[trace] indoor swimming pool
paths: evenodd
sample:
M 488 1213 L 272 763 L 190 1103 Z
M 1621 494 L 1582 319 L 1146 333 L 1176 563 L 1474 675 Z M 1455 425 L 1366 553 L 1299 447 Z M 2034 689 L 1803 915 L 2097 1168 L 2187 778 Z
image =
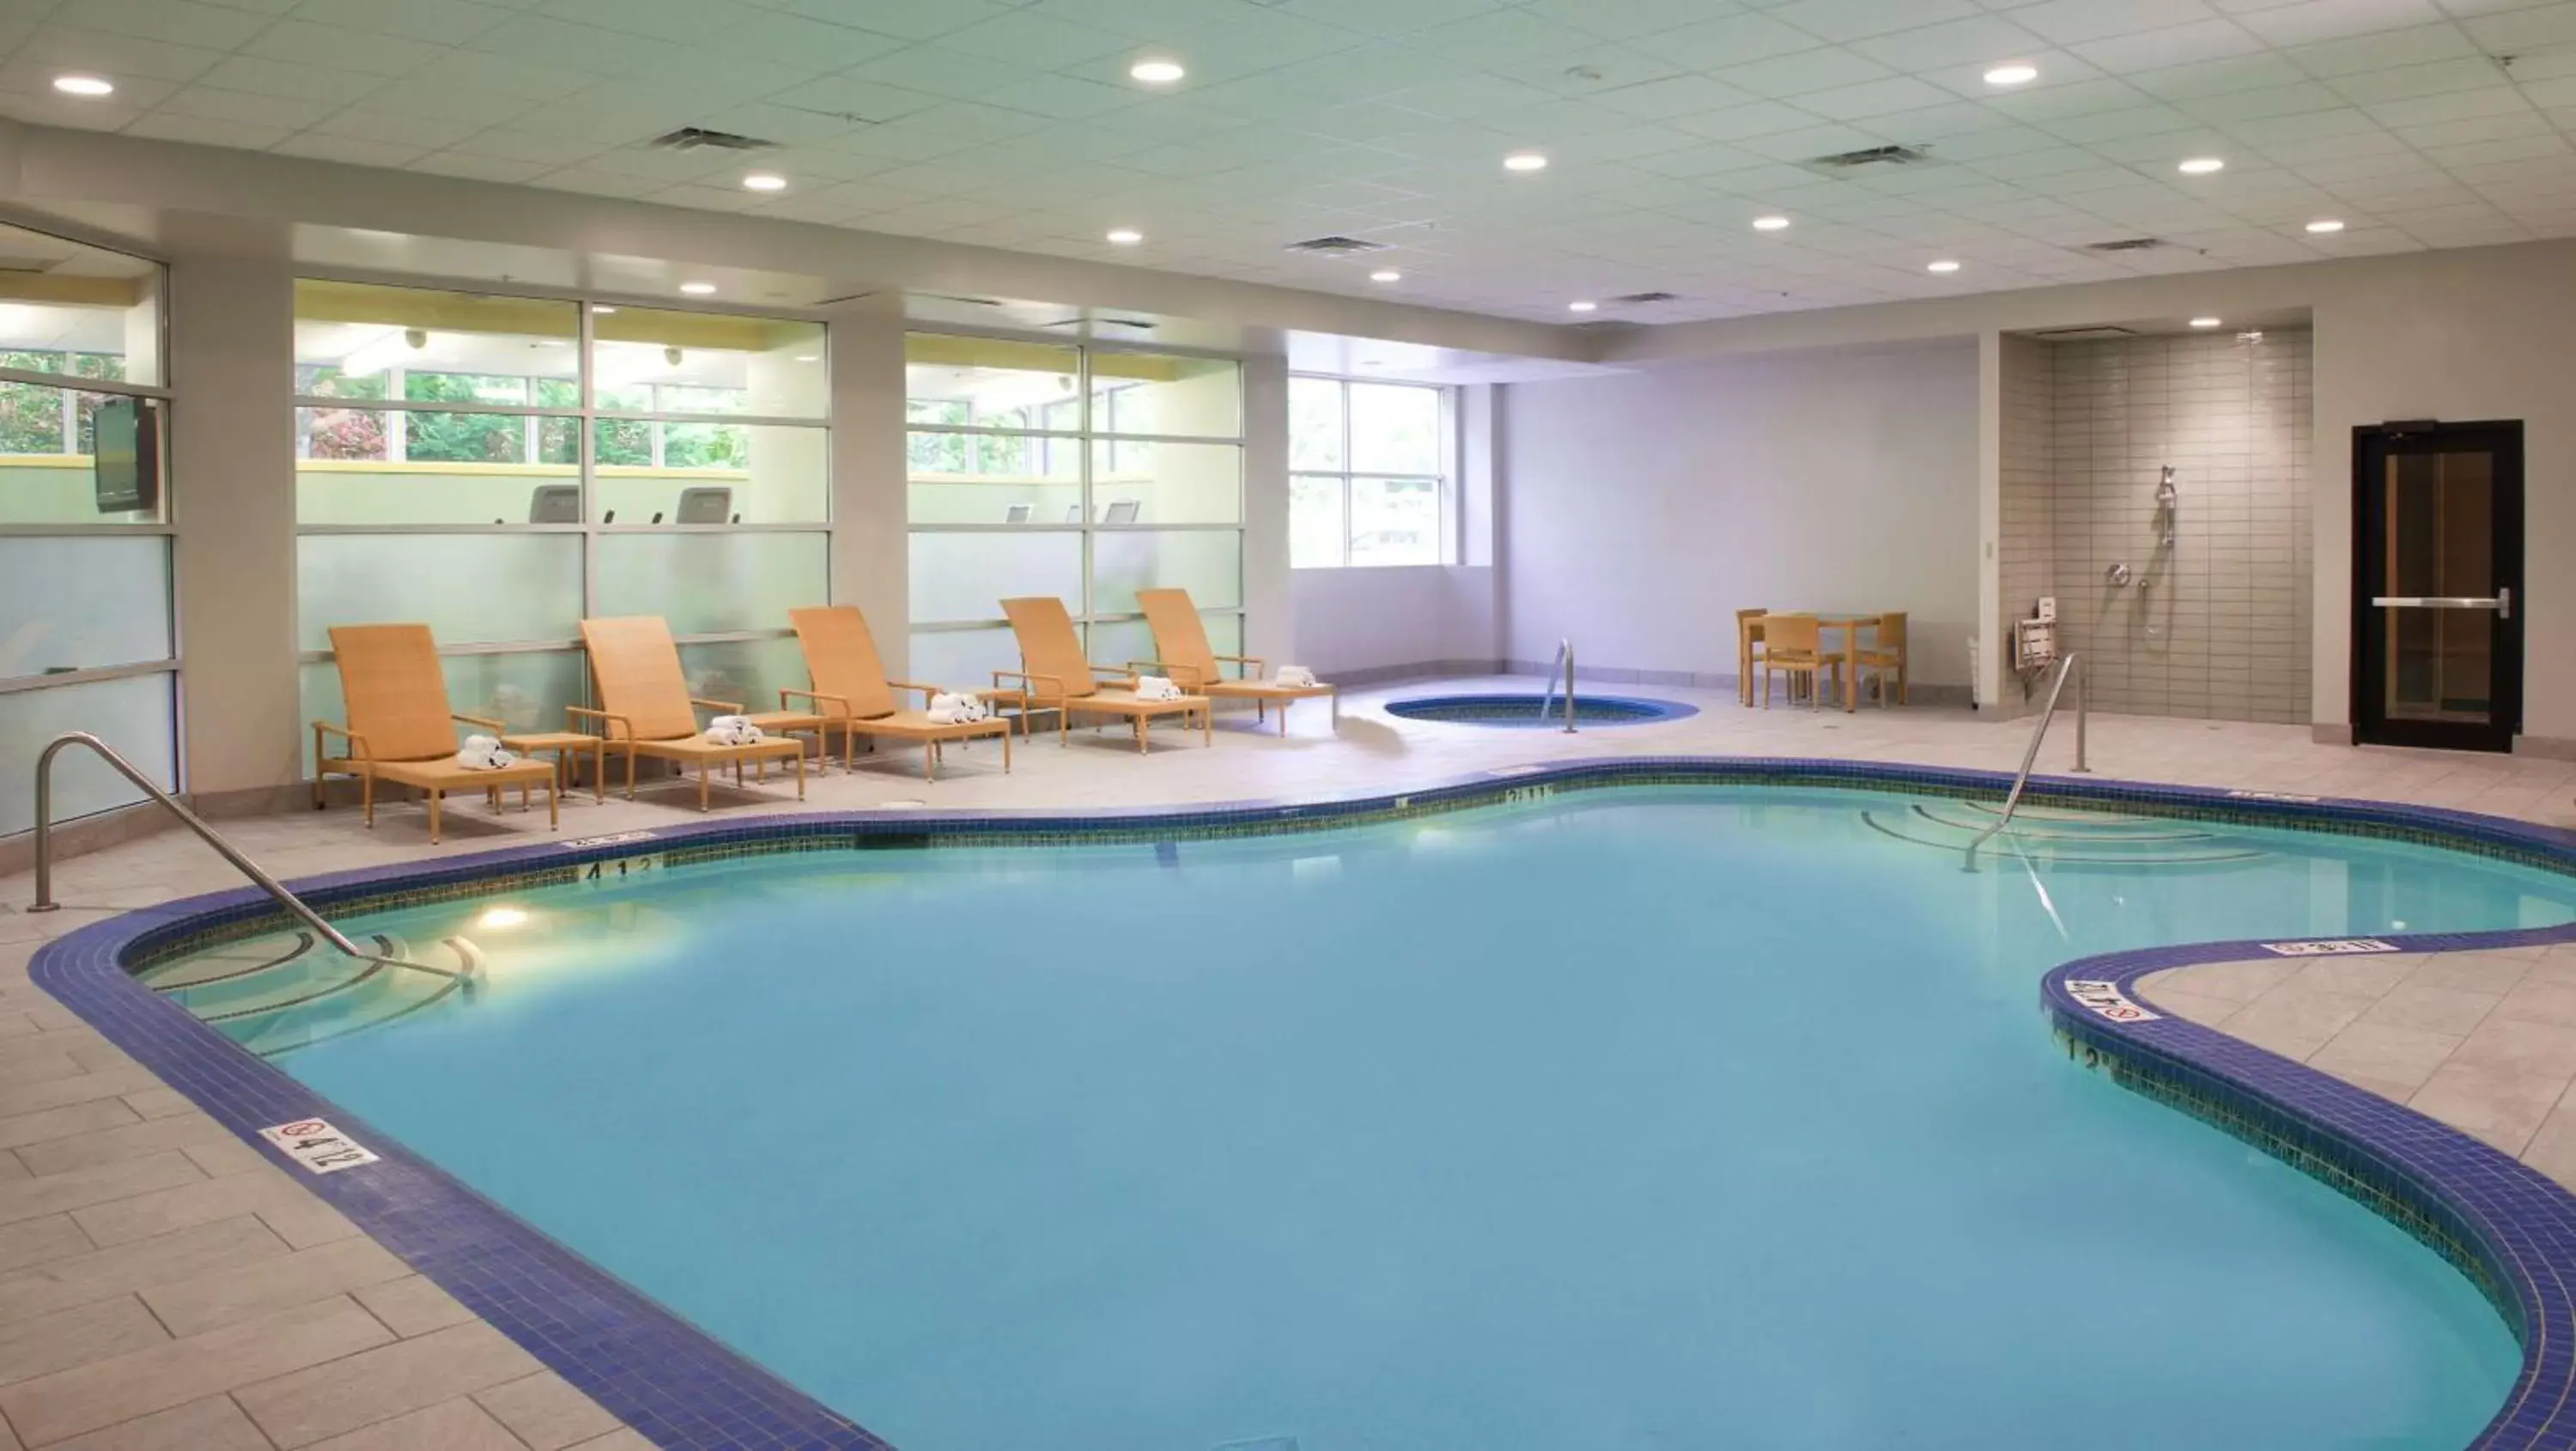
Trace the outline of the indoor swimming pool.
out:
M 1963 870 L 1992 804 L 1855 790 L 1654 785 L 1568 793 L 1335 830 L 1104 844 L 812 850 L 670 866 L 651 848 L 578 881 L 343 920 L 429 961 L 484 960 L 475 990 L 351 972 L 288 936 L 258 937 L 150 968 L 143 979 L 337 1105 L 903 1451 L 1427 1451 L 1431 1448 L 2344 1448 L 2457 1451 L 2498 1411 L 2523 1362 L 2514 1334 L 2470 1278 L 2386 1219 L 2248 1144 L 2076 1066 L 2033 1005 L 2042 973 L 2082 955 L 2167 942 L 2552 926 L 2576 918 L 2576 877 L 2422 846 L 2179 818 L 2035 809 Z

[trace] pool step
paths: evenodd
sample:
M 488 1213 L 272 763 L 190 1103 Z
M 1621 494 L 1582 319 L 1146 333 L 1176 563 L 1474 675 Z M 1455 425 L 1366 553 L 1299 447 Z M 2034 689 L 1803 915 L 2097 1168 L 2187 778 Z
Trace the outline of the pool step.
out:
M 320 943 L 313 934 L 302 929 L 244 940 L 206 954 L 146 971 L 137 980 L 261 1055 L 271 1056 L 394 1021 L 446 999 L 463 985 L 463 978 L 441 977 L 347 956 Z M 445 938 L 423 962 L 470 974 L 479 955 L 463 938 Z M 414 950 L 400 938 L 377 933 L 362 944 L 391 959 L 411 957 Z
M 2007 833 L 2020 851 L 2036 861 L 2109 865 L 2210 865 L 2259 859 L 2265 852 L 2185 819 L 2132 816 L 2026 806 L 2017 812 Z M 1863 822 L 1882 834 L 1908 843 L 1949 851 L 1961 851 L 1998 819 L 2000 803 L 1977 801 L 1917 802 L 1904 810 L 1874 809 L 1861 812 Z

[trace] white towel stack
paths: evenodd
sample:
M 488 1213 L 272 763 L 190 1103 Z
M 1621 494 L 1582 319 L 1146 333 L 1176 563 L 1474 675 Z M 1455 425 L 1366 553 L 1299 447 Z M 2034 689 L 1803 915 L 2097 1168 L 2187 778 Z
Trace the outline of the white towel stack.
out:
M 514 764 L 517 759 L 515 754 L 503 748 L 497 738 L 489 735 L 475 734 L 468 737 L 455 759 L 458 766 L 472 770 L 495 770 Z
M 1137 699 L 1150 702 L 1171 701 L 1184 698 L 1184 693 L 1178 685 L 1167 677 L 1143 675 L 1136 679 L 1133 692 Z
M 1285 687 L 1301 688 L 1312 687 L 1318 683 L 1315 675 L 1311 668 L 1298 665 L 1280 665 L 1274 670 L 1273 683 Z
M 970 694 L 955 694 L 940 692 L 932 697 L 927 713 L 929 719 L 935 724 L 961 724 L 978 722 L 990 717 L 991 710 L 988 704 L 978 696 Z
M 737 746 L 756 744 L 764 739 L 763 731 L 746 717 L 738 715 L 724 715 L 713 718 L 703 737 L 709 744 Z

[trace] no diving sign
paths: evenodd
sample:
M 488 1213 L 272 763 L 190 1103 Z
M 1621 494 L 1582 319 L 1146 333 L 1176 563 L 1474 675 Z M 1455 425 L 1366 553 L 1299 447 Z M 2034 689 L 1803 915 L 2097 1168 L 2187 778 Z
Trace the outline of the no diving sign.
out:
M 262 1137 L 310 1172 L 326 1174 L 377 1162 L 380 1157 L 343 1135 L 324 1119 L 307 1119 L 260 1130 Z
M 2098 1016 L 2112 1022 L 2140 1022 L 2157 1020 L 2161 1016 L 2133 1002 L 2113 982 L 2094 980 L 2067 980 L 2063 985 L 2071 998 L 2079 1005 Z

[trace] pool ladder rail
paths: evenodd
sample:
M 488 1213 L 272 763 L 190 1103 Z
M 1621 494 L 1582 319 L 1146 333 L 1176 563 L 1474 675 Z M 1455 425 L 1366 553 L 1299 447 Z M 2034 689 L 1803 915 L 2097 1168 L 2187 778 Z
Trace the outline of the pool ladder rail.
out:
M 2087 758 L 2088 693 L 2079 674 L 2081 658 L 2077 653 L 2065 654 L 2044 708 L 2034 728 L 2022 761 L 1998 818 L 1971 841 L 1966 850 L 1964 869 L 1972 872 L 1977 869 L 1977 852 L 1986 840 L 2009 827 L 2026 788 L 2040 750 L 2070 677 L 2077 677 L 2076 708 L 2076 758 L 2073 773 L 2090 774 Z
M 1558 679 L 1558 668 L 1561 664 L 1564 695 L 1564 718 L 1563 733 L 1576 733 L 1575 667 L 1574 650 L 1570 638 L 1562 639 L 1546 674 L 1546 683 L 1537 713 L 1540 720 L 1544 721 L 1554 700 Z
M 462 971 L 365 951 L 168 793 L 161 790 L 129 761 L 93 733 L 75 731 L 55 737 L 40 754 L 35 769 L 35 898 L 28 911 L 42 913 L 60 909 L 52 894 L 51 807 L 51 772 L 55 759 L 66 747 L 78 745 L 90 750 L 203 841 L 278 904 L 342 954 L 365 962 L 429 974 L 471 988 L 477 954 L 459 953 L 467 968 Z

